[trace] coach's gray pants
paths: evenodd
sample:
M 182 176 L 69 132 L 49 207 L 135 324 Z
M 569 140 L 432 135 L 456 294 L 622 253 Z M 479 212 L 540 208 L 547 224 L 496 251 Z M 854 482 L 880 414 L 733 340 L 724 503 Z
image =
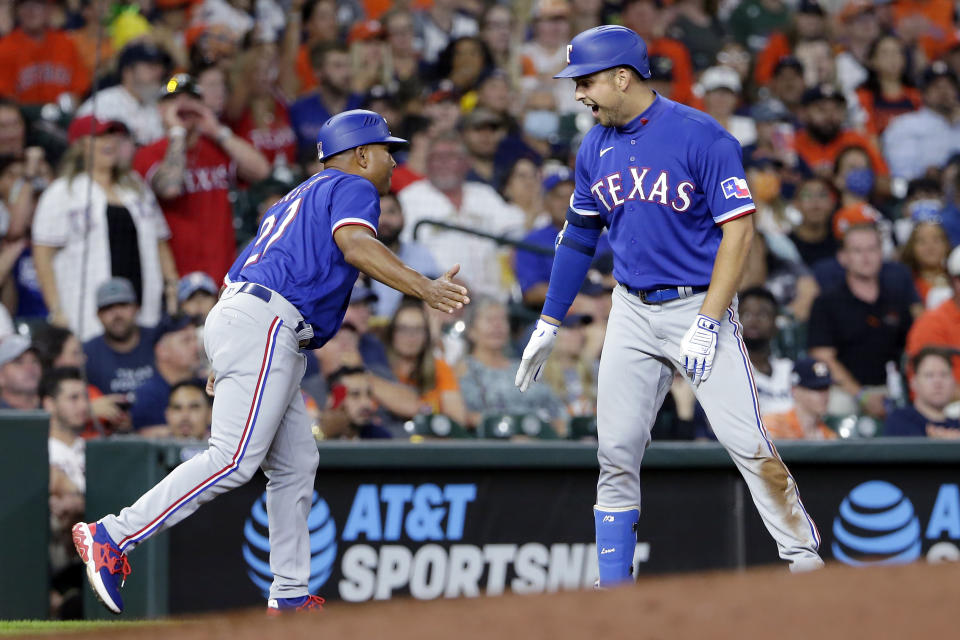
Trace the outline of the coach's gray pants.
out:
M 274 579 L 269 597 L 296 597 L 308 594 L 310 555 L 307 521 L 319 457 L 299 387 L 306 365 L 294 328 L 302 318 L 291 304 L 274 293 L 270 303 L 230 287 L 210 313 L 204 329 L 204 344 L 216 375 L 211 436 L 208 450 L 182 464 L 118 516 L 108 515 L 101 522 L 122 551 L 128 551 L 147 538 L 179 522 L 218 495 L 247 482 L 261 466 L 268 477 L 266 502 L 269 522 L 270 564 Z
M 680 342 L 699 312 L 705 293 L 661 304 L 646 304 L 619 286 L 613 291 L 613 301 L 599 369 L 597 404 L 600 472 L 596 503 L 602 508 L 619 508 L 641 505 L 639 472 L 644 452 L 650 441 L 652 425 L 673 378 L 671 364 L 679 369 Z M 819 532 L 800 502 L 797 487 L 761 423 L 757 396 L 747 352 L 741 338 L 736 297 L 721 321 L 717 350 L 710 377 L 695 390 L 719 442 L 726 448 L 743 476 L 766 527 L 778 545 L 780 557 L 792 563 L 791 568 L 802 569 L 818 565 Z

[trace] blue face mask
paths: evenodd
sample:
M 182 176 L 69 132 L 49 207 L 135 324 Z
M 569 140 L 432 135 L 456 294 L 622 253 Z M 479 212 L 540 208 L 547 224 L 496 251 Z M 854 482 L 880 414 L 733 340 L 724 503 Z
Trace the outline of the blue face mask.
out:
M 543 110 L 533 110 L 526 113 L 523 120 L 523 130 L 526 135 L 539 140 L 551 140 L 557 136 L 559 129 L 559 115 L 553 111 Z
M 875 181 L 875 175 L 872 169 L 868 168 L 852 169 L 847 173 L 845 181 L 845 186 L 848 191 L 857 196 L 864 198 L 868 197 L 873 189 Z

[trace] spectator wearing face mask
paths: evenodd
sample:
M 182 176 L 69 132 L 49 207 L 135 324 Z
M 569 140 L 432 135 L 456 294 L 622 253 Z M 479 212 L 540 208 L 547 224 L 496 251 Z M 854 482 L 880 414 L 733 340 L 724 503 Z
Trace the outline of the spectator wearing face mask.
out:
M 876 208 L 872 206 L 870 199 L 876 184 L 876 174 L 872 166 L 869 152 L 861 146 L 849 146 L 840 151 L 834 164 L 835 186 L 840 194 L 840 207 L 833 217 L 833 227 L 835 236 L 840 239 L 849 227 L 859 224 L 873 224 L 877 226 L 883 238 L 884 258 L 893 257 L 894 247 L 891 225 Z

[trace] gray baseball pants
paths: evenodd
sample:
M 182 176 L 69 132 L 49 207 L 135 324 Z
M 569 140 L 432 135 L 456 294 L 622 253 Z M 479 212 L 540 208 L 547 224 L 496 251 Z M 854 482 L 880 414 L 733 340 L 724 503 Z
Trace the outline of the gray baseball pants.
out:
M 249 481 L 259 467 L 268 476 L 266 502 L 269 522 L 270 564 L 274 577 L 269 598 L 294 598 L 308 594 L 310 552 L 307 522 L 319 457 L 299 387 L 306 365 L 294 328 L 303 319 L 294 306 L 274 292 L 269 302 L 238 290 L 238 285 L 229 286 L 208 316 L 204 332 L 204 345 L 216 375 L 210 448 L 179 466 L 131 506 L 100 520 L 121 551 L 129 551 L 152 535 L 178 523 L 214 497 Z
M 660 304 L 646 304 L 619 285 L 614 292 L 598 377 L 598 430 L 600 471 L 596 503 L 601 510 L 640 506 L 640 466 L 657 412 L 671 386 L 674 366 L 679 369 L 680 342 L 699 312 L 705 293 Z M 763 427 L 751 367 L 740 329 L 736 296 L 721 321 L 718 343 L 711 376 L 694 390 L 720 443 L 726 448 L 742 475 L 768 531 L 777 543 L 780 557 L 791 563 L 791 570 L 811 569 L 821 564 L 818 552 L 820 534 L 802 505 L 797 486 Z

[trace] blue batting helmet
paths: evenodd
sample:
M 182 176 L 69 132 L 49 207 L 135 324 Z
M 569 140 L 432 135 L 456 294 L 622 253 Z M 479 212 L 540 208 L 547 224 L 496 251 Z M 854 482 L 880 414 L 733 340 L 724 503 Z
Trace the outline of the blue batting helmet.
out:
M 599 71 L 621 66 L 631 67 L 643 78 L 650 78 L 650 70 L 646 43 L 637 33 L 626 27 L 610 25 L 605 25 L 586 30 L 575 36 L 567 47 L 567 67 L 557 74 L 554 78 L 573 78 L 589 75 Z
M 406 140 L 391 135 L 385 119 L 379 114 L 370 110 L 356 109 L 343 112 L 329 118 L 321 127 L 317 136 L 318 159 L 322 161 L 344 151 L 367 144 L 387 144 L 392 150 L 396 147 L 408 144 Z

